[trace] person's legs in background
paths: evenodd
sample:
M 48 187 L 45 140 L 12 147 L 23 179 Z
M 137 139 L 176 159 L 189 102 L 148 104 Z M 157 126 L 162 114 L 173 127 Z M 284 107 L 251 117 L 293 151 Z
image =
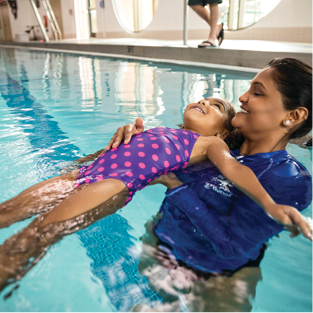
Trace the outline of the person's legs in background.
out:
M 223 38 L 223 25 L 221 24 L 218 25 L 219 13 L 219 6 L 220 1 L 215 2 L 214 0 L 208 1 L 204 0 L 189 0 L 188 5 L 207 23 L 210 27 L 210 32 L 208 38 L 204 42 L 199 45 L 199 47 L 210 47 L 214 46 L 221 45 Z M 210 9 L 209 11 L 205 6 L 208 2 Z

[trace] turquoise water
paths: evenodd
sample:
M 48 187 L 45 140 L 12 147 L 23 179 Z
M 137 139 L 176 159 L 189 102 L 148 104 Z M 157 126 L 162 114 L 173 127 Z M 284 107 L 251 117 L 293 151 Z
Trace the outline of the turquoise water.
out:
M 49 53 L 16 49 L 0 48 L 0 151 L 1 157 L 0 202 L 7 200 L 31 185 L 50 177 L 72 160 L 103 148 L 118 127 L 134 120 L 139 116 L 143 117 L 146 129 L 160 125 L 174 127 L 182 121 L 182 113 L 187 104 L 200 99 L 204 96 L 217 96 L 225 98 L 238 106 L 238 98 L 248 87 L 254 75 L 247 73 L 195 68 L 119 59 L 83 56 L 59 53 Z M 138 255 L 141 249 L 140 236 L 145 233 L 144 224 L 152 215 L 156 214 L 164 196 L 165 187 L 153 186 L 138 193 L 130 204 L 111 217 L 98 222 L 85 230 L 67 237 L 50 249 L 44 259 L 23 278 L 19 287 L 8 300 L 4 300 L 3 295 L 11 290 L 8 286 L 0 296 L 0 311 L 125 311 L 138 302 L 158 306 L 160 299 L 148 286 L 146 279 L 137 272 Z M 312 311 L 312 244 L 301 236 L 291 240 L 285 231 L 277 238 L 272 239 L 261 263 L 262 281 L 258 282 L 255 300 L 251 299 L 254 311 Z M 309 151 L 290 144 L 289 151 L 311 171 L 312 158 Z M 30 221 L 23 221 L 0 231 L 0 243 L 27 225 Z M 313 215 L 311 206 L 303 212 L 307 216 Z

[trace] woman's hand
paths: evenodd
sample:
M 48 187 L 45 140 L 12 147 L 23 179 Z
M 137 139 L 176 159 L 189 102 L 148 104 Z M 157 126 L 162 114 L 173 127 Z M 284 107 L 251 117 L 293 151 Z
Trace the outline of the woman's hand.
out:
M 302 232 L 305 237 L 313 241 L 312 232 L 312 227 L 309 222 L 310 220 L 305 218 L 298 210 L 291 206 L 274 204 L 265 209 L 268 215 L 272 218 L 278 223 L 284 226 L 287 231 L 291 232 L 290 237 L 294 237 L 298 235 Z M 312 225 L 312 218 L 311 223 Z
M 148 184 L 148 186 L 158 184 L 162 184 L 168 188 L 169 190 L 180 186 L 184 184 L 178 179 L 174 173 L 169 172 L 169 173 L 161 175 L 161 176 L 155 179 Z
M 121 144 L 122 140 L 124 140 L 124 144 L 128 144 L 130 141 L 132 136 L 136 134 L 141 133 L 144 131 L 144 127 L 142 118 L 138 116 L 135 123 L 128 124 L 122 127 L 119 127 L 106 147 L 105 150 L 109 150 L 112 148 L 116 148 Z

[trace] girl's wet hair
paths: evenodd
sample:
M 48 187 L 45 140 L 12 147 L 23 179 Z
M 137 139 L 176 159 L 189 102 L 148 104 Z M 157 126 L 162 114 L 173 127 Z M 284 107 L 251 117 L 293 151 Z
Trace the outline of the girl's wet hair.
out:
M 231 122 L 234 117 L 235 117 L 236 113 L 236 111 L 234 107 L 231 103 L 224 99 L 223 101 L 227 104 L 228 110 L 228 117 L 226 121 L 224 123 L 224 127 L 230 132 L 224 140 L 225 142 L 231 150 L 240 148 L 245 139 L 243 135 L 235 128 L 232 126 Z
M 305 120 L 297 126 L 293 128 L 288 135 L 288 139 L 293 139 L 302 137 L 308 133 L 312 128 L 312 67 L 309 65 L 299 60 L 292 58 L 277 58 L 268 63 L 265 68 L 273 68 L 274 70 L 272 76 L 277 89 L 281 93 L 283 104 L 286 110 L 294 110 L 300 107 L 306 107 L 309 113 Z

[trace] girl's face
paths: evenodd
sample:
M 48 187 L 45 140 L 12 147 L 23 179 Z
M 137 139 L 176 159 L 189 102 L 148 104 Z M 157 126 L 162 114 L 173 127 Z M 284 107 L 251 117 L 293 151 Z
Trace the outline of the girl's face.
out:
M 229 104 L 223 100 L 218 98 L 214 98 L 210 97 L 199 101 L 200 102 L 189 104 L 186 108 L 183 117 L 183 123 L 185 129 L 194 131 L 204 136 L 214 136 L 219 134 L 222 135 L 226 130 L 224 125 L 228 118 L 228 113 L 230 109 Z
M 241 105 L 241 109 L 232 121 L 232 125 L 242 133 L 246 139 L 259 140 L 263 138 L 267 138 L 277 132 L 284 130 L 283 122 L 287 115 L 287 111 L 285 110 L 280 92 L 276 88 L 272 75 L 273 68 L 267 68 L 258 73 L 251 83 L 250 89 L 239 98 Z

